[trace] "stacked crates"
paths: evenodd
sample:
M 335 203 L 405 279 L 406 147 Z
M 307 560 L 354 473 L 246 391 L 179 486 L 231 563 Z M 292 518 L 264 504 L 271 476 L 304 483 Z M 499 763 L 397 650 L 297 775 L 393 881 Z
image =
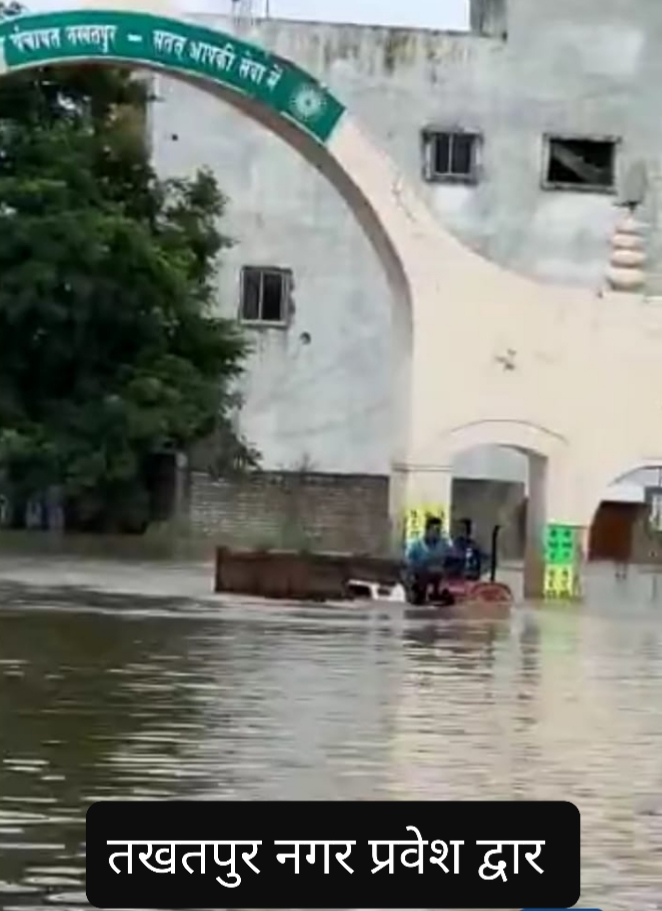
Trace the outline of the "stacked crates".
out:
M 580 597 L 580 580 L 581 548 L 580 529 L 572 526 L 554 524 L 547 526 L 545 537 L 545 597 L 550 599 L 569 600 L 574 600 Z

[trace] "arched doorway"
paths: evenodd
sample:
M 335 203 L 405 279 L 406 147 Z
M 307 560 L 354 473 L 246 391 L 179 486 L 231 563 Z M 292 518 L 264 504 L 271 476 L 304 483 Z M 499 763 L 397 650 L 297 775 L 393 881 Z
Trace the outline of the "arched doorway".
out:
M 623 460 L 614 461 L 611 476 L 607 476 L 596 493 L 587 522 L 587 549 L 586 586 L 588 597 L 597 603 L 619 604 L 633 610 L 652 601 L 658 602 L 662 589 L 662 458 L 643 459 L 633 454 Z
M 613 563 L 622 574 L 629 564 L 645 565 L 662 563 L 662 461 L 635 467 L 619 476 L 605 489 L 593 515 L 589 531 L 588 558 L 592 563 Z
M 569 442 L 555 430 L 527 420 L 485 419 L 450 427 L 428 442 L 415 468 L 421 502 L 418 512 L 441 510 L 448 519 L 463 519 L 454 500 L 455 494 L 464 494 L 465 501 L 460 510 L 482 513 L 482 545 L 489 525 L 510 523 L 511 528 L 504 531 L 511 536 L 510 551 L 516 550 L 518 538 L 524 566 L 523 590 L 526 597 L 537 598 L 544 592 L 553 597 L 562 597 L 554 578 L 557 573 L 545 555 L 548 534 L 566 533 L 567 521 L 555 504 L 562 503 L 565 461 Z M 490 451 L 492 465 L 495 450 L 507 450 L 515 458 L 517 478 L 511 478 L 515 483 L 498 492 L 499 503 L 488 502 L 493 493 L 461 491 L 454 477 L 469 455 Z M 484 473 L 483 480 L 491 480 Z

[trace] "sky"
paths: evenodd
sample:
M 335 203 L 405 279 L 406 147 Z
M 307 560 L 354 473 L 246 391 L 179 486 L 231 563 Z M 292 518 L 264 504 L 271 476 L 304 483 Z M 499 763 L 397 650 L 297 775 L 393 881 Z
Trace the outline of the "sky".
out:
M 468 23 L 468 0 L 252 0 L 254 13 L 263 14 L 268 2 L 271 17 L 344 22 L 412 26 L 451 29 L 465 29 Z M 200 11 L 226 13 L 231 9 L 231 0 L 171 0 L 172 4 L 188 11 Z M 25 5 L 33 10 L 55 8 L 73 4 L 58 2 L 54 0 L 26 0 Z M 112 6 L 112 0 L 108 0 L 108 6 Z M 84 5 L 84 1 L 77 5 Z
M 270 15 L 274 17 L 398 25 L 416 25 L 439 28 L 466 28 L 468 19 L 468 0 L 253 0 L 254 11 L 263 12 L 266 2 L 270 7 Z M 230 0 L 185 0 L 189 5 L 217 9 L 223 4 L 227 4 Z

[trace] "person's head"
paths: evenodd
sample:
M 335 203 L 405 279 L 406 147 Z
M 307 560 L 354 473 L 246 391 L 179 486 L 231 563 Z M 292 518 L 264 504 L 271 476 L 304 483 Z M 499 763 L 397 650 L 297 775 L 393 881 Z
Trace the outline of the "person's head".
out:
M 429 542 L 435 542 L 439 540 L 441 536 L 442 526 L 441 520 L 437 517 L 429 516 L 426 522 L 425 529 L 425 539 Z

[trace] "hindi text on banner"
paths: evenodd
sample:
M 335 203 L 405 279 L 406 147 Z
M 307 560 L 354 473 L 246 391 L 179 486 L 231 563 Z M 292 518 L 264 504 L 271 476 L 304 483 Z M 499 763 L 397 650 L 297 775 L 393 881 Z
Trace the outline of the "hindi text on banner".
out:
M 506 869 L 508 862 L 504 859 L 498 860 L 495 865 L 488 859 L 493 855 L 499 855 L 503 853 L 503 846 L 513 846 L 513 872 L 516 876 L 519 872 L 519 846 L 536 845 L 536 852 L 525 852 L 525 857 L 528 863 L 540 874 L 544 872 L 535 862 L 545 844 L 545 840 L 533 841 L 489 840 L 491 841 L 476 841 L 477 845 L 495 846 L 485 853 L 482 865 L 479 870 L 480 877 L 485 880 L 492 881 L 499 877 L 505 882 L 507 881 Z M 493 871 L 488 873 L 485 871 Z
M 450 850 L 445 842 L 437 840 L 431 843 L 427 840 L 423 839 L 419 830 L 414 826 L 406 826 L 407 831 L 415 833 L 416 837 L 411 840 L 376 840 L 368 842 L 372 849 L 372 860 L 375 865 L 372 870 L 373 874 L 387 868 L 390 875 L 394 873 L 394 852 L 395 846 L 405 847 L 400 856 L 400 863 L 407 868 L 418 868 L 418 872 L 422 875 L 425 861 L 423 848 L 429 846 L 435 856 L 429 857 L 429 862 L 436 864 L 445 872 L 450 872 L 444 863 Z M 452 841 L 448 843 L 453 846 L 453 873 L 459 873 L 459 847 L 465 843 L 461 841 Z M 378 848 L 383 846 L 388 846 L 388 857 L 380 860 Z
M 155 30 L 152 35 L 153 45 L 158 54 L 173 55 L 180 59 L 183 57 L 187 42 L 186 38 L 180 35 L 168 31 Z

